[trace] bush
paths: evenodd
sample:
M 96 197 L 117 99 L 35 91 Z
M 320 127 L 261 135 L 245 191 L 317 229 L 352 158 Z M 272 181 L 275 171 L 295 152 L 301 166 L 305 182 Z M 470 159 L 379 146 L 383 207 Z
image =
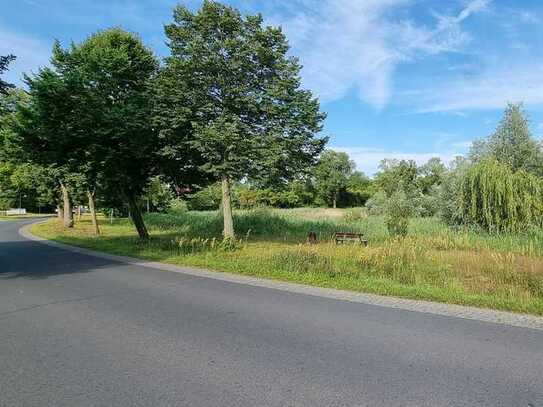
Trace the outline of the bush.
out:
M 458 225 L 462 223 L 463 219 L 462 212 L 460 206 L 460 199 L 463 180 L 469 168 L 469 162 L 463 158 L 457 157 L 453 163 L 451 168 L 444 177 L 438 194 L 439 208 L 439 215 L 446 224 L 451 225 Z
M 398 190 L 387 201 L 385 212 L 386 217 L 385 222 L 390 235 L 394 237 L 399 236 L 403 237 L 407 235 L 408 232 L 409 218 L 415 211 L 413 204 L 408 198 L 404 191 Z
M 383 215 L 386 210 L 387 201 L 388 199 L 386 195 L 383 191 L 377 191 L 366 203 L 366 207 L 368 210 L 370 215 Z
M 188 197 L 187 205 L 190 210 L 215 210 L 219 209 L 222 197 L 221 185 L 217 183 L 209 186 L 193 194 Z M 233 205 L 236 201 L 236 196 L 232 196 Z
M 187 212 L 188 210 L 188 206 L 186 202 L 184 200 L 177 198 L 178 199 L 173 199 L 170 203 L 167 213 L 175 215 L 181 215 Z
M 245 187 L 238 187 L 237 194 L 239 198 L 239 204 L 240 208 L 245 209 L 251 209 L 256 207 L 262 204 L 262 191 Z
M 441 187 L 434 184 L 431 188 L 428 194 L 422 194 L 419 199 L 419 207 L 417 211 L 417 214 L 423 217 L 429 217 L 437 215 L 440 211 L 441 199 L 440 201 Z

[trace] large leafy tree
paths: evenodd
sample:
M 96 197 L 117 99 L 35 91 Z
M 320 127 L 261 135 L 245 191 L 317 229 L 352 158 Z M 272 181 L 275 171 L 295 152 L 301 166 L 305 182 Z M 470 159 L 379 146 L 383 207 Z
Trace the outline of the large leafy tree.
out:
M 211 1 L 205 1 L 201 9 L 195 13 L 181 5 L 174 10 L 174 21 L 165 27 L 171 53 L 157 83 L 159 101 L 156 122 L 166 135 L 176 135 L 177 150 L 195 149 L 205 162 L 200 168 L 222 183 L 222 203 L 224 218 L 224 237 L 234 237 L 230 192 L 232 182 L 246 178 L 264 178 L 287 179 L 308 168 L 322 150 L 327 140 L 315 137 L 325 116 L 310 92 L 300 88 L 300 65 L 295 58 L 287 56 L 289 45 L 280 28 L 264 27 L 262 16 L 242 16 L 236 9 Z
M 16 159 L 19 154 L 14 153 L 18 146 L 11 144 L 13 133 L 13 123 L 15 119 L 15 113 L 19 105 L 28 102 L 28 95 L 23 91 L 19 89 L 12 89 L 4 93 L 0 93 L 0 162 L 4 162 Z
M 129 204 L 132 218 L 140 237 L 147 238 L 148 233 L 142 217 L 138 199 L 156 168 L 156 154 L 161 145 L 150 123 L 152 108 L 152 96 L 151 83 L 157 69 L 158 64 L 152 52 L 144 46 L 137 36 L 115 27 L 95 34 L 79 44 L 73 44 L 64 50 L 58 42 L 54 45 L 51 61 L 52 68 L 44 68 L 35 76 L 26 78 L 31 98 L 30 107 L 21 110 L 19 131 L 21 142 L 27 152 L 32 152 L 32 157 L 46 164 L 53 164 L 69 172 L 83 175 L 88 186 L 89 205 L 94 208 L 94 193 L 98 187 L 122 194 Z
M 35 211 L 41 212 L 42 209 L 51 209 L 57 200 L 57 189 L 53 178 L 49 169 L 28 163 L 22 164 L 17 164 L 9 162 L 0 162 L 0 209 L 3 210 L 12 207 L 23 207 Z
M 414 190 L 418 190 L 417 180 L 419 170 L 415 161 L 411 160 L 383 159 L 379 166 L 379 171 L 376 175 L 375 181 L 378 188 L 385 192 L 389 197 L 399 190 L 401 190 L 409 194 L 412 194 Z
M 0 94 L 0 208 L 5 209 L 23 204 L 26 208 L 31 210 L 50 209 L 57 199 L 56 190 L 51 172 L 48 168 L 28 163 L 20 156 L 18 145 L 12 144 L 13 138 L 13 124 L 16 117 L 16 111 L 18 106 L 28 103 L 29 99 L 27 94 L 23 90 L 12 88 Z
M 71 176 L 70 172 L 78 161 L 69 157 L 69 146 L 66 140 L 70 137 L 66 130 L 69 125 L 66 120 L 69 116 L 69 112 L 73 107 L 69 95 L 63 84 L 61 75 L 51 69 L 44 69 L 33 78 L 25 77 L 29 90 L 26 100 L 17 102 L 17 115 L 16 120 L 12 121 L 11 131 L 6 138 L 6 148 L 18 162 L 29 162 L 35 165 L 46 167 L 55 178 L 60 194 L 60 203 L 57 207 L 59 217 L 64 223 L 65 227 L 73 227 L 72 202 L 70 198 Z M 58 45 L 54 45 L 53 55 Z M 56 60 L 53 56 L 52 61 Z
M 510 165 L 498 162 L 494 157 L 480 161 L 469 168 L 462 180 L 460 194 L 460 210 L 464 222 L 475 224 L 493 232 L 507 232 L 523 230 L 532 225 L 541 226 L 543 217 L 543 180 L 539 177 L 529 173 L 522 169 L 514 171 Z
M 375 192 L 375 187 L 371 179 L 366 176 L 363 172 L 358 171 L 354 171 L 350 176 L 348 180 L 347 187 L 347 204 L 353 206 L 357 206 L 364 205 L 367 201 Z
M 418 172 L 418 184 L 420 187 L 423 194 L 429 194 L 432 190 L 432 188 L 437 187 L 441 185 L 447 172 L 447 168 L 440 158 L 434 157 L 429 159 L 427 163 L 419 167 Z
M 540 144 L 533 138 L 529 129 L 529 122 L 521 104 L 513 104 L 509 103 L 506 108 L 502 119 L 495 132 L 486 139 L 475 142 L 471 149 L 470 154 L 472 161 L 477 162 L 484 160 L 493 159 L 503 164 L 508 165 L 514 172 L 521 169 L 537 175 L 543 175 L 543 152 Z
M 16 59 L 17 58 L 13 55 L 9 55 L 5 56 L 0 56 L 0 75 L 1 75 L 6 71 L 7 71 L 10 63 Z M 6 82 L 0 78 L 0 93 L 5 93 L 10 89 L 14 87 L 14 85 Z
M 349 185 L 349 181 L 355 167 L 354 162 L 350 160 L 348 154 L 343 152 L 338 152 L 331 150 L 325 150 L 322 154 L 315 168 L 315 181 L 317 190 L 319 194 L 327 203 L 331 203 L 333 208 L 337 208 L 337 201 L 340 193 L 346 190 Z

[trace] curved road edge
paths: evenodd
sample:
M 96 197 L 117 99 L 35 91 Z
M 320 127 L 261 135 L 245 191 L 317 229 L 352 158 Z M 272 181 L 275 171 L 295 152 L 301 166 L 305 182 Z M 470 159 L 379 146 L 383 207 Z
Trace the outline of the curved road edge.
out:
M 240 284 L 279 290 L 293 293 L 379 306 L 404 310 L 479 321 L 533 329 L 543 330 L 543 317 L 458 305 L 407 299 L 318 287 L 274 280 L 269 280 L 223 272 L 218 272 L 151 261 L 125 256 L 115 255 L 69 245 L 42 238 L 31 233 L 29 229 L 33 224 L 44 222 L 44 219 L 26 224 L 19 229 L 19 234 L 26 239 L 30 240 L 68 251 L 118 262 L 140 266 L 156 270 L 174 272 Z

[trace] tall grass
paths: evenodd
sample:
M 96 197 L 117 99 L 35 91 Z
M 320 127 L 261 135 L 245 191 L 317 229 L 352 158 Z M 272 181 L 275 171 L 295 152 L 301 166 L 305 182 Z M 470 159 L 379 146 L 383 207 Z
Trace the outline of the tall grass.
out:
M 102 238 L 92 237 L 89 221 L 80 222 L 73 231 L 64 231 L 54 221 L 35 227 L 35 231 L 43 236 L 78 245 L 111 252 L 185 265 L 195 266 L 317 285 L 407 297 L 475 305 L 543 315 L 543 230 L 533 229 L 524 233 L 494 234 L 475 229 L 453 229 L 434 218 L 412 218 L 409 223 L 409 232 L 406 238 L 389 238 L 383 218 L 357 213 L 353 215 L 345 211 L 316 209 L 314 218 L 310 216 L 312 209 L 295 210 L 257 209 L 235 212 L 235 225 L 239 240 L 235 245 L 221 246 L 222 217 L 218 212 L 187 212 L 175 215 L 153 214 L 145 216 L 153 239 L 144 243 L 138 241 L 129 220 L 123 219 L 116 220 L 112 226 L 104 222 Z M 337 246 L 330 241 L 335 231 L 350 231 L 364 234 L 369 241 L 369 246 L 351 245 Z M 312 230 L 317 232 L 320 244 L 312 245 L 306 244 L 307 233 Z
M 329 241 L 335 231 L 362 233 L 373 245 L 393 240 L 388 233 L 383 216 L 362 216 L 351 219 L 349 215 L 337 217 L 334 211 L 328 218 L 322 209 L 315 210 L 321 212 L 320 216 L 311 219 L 305 215 L 300 216 L 300 210 L 283 210 L 260 208 L 252 210 L 240 210 L 235 213 L 234 220 L 237 233 L 240 237 L 250 236 L 250 240 L 278 241 L 294 243 L 304 242 L 309 231 L 316 231 L 320 241 Z M 441 250 L 476 250 L 491 249 L 503 251 L 511 251 L 517 254 L 539 256 L 543 255 L 543 229 L 533 228 L 525 232 L 501 234 L 487 232 L 481 229 L 472 228 L 452 228 L 436 218 L 411 218 L 409 225 L 409 233 L 406 241 Z M 189 238 L 217 238 L 221 236 L 222 226 L 222 215 L 217 211 L 195 211 L 177 215 L 159 214 L 150 214 L 145 217 L 151 231 L 158 235 L 166 233 Z M 309 208 L 303 211 L 310 212 Z

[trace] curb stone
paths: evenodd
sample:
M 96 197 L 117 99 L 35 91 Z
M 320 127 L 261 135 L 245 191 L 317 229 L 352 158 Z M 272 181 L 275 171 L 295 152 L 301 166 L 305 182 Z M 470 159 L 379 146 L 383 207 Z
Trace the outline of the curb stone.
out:
M 308 286 L 300 284 L 270 280 L 224 272 L 218 272 L 151 261 L 125 256 L 114 255 L 69 245 L 45 239 L 32 234 L 29 229 L 32 225 L 48 221 L 42 220 L 21 226 L 18 233 L 24 238 L 64 250 L 114 261 L 153 269 L 180 273 L 194 276 L 259 287 L 274 289 L 288 292 L 364 304 L 393 308 L 403 310 L 478 321 L 532 329 L 543 330 L 543 317 L 459 305 L 407 299 L 318 287 Z

